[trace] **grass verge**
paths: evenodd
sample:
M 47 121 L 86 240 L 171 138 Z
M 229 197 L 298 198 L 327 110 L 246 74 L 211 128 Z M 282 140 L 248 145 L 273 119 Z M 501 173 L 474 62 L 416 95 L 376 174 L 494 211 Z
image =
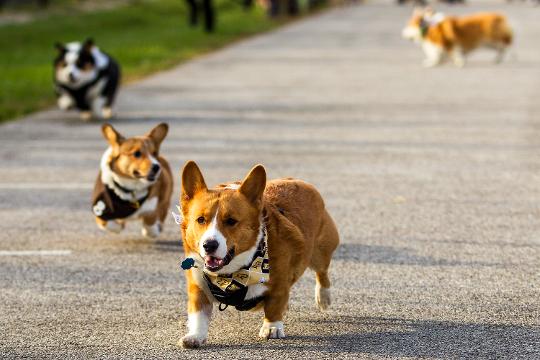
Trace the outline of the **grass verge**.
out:
M 187 25 L 186 16 L 186 9 L 182 0 L 140 0 L 131 5 L 120 6 L 116 8 L 91 12 L 54 13 L 47 17 L 37 19 L 31 22 L 17 25 L 7 25 L 0 27 L 0 113 L 0 122 L 15 118 L 51 105 L 55 100 L 52 81 L 52 61 L 56 54 L 53 45 L 55 41 L 68 42 L 93 37 L 98 46 L 116 58 L 122 66 L 124 83 L 170 67 L 199 55 L 221 47 L 235 40 L 251 35 L 269 30 L 277 26 L 279 22 L 268 19 L 261 8 L 254 8 L 246 12 L 241 8 L 240 1 L 230 0 L 217 0 L 218 26 L 215 34 L 205 34 L 201 28 L 192 28 Z

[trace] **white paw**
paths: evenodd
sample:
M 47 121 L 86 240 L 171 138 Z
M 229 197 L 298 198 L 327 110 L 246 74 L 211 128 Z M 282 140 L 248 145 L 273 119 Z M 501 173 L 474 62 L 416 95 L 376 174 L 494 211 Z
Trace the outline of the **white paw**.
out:
M 93 114 L 95 114 L 96 117 L 100 117 L 103 115 L 103 111 L 105 102 L 105 99 L 102 97 L 98 97 L 94 99 L 93 100 L 91 106 Z
M 103 119 L 108 120 L 112 118 L 113 117 L 113 113 L 111 108 L 109 107 L 104 107 L 102 110 L 102 115 Z
M 259 333 L 259 337 L 265 339 L 276 339 L 285 338 L 284 327 L 283 322 L 279 321 L 273 322 L 267 322 L 265 319 Z
M 198 334 L 187 334 L 179 341 L 179 345 L 184 348 L 189 349 L 195 349 L 200 347 L 206 343 L 207 339 L 205 336 Z
M 92 112 L 90 111 L 82 111 L 80 114 L 80 116 L 81 120 L 86 121 L 88 121 L 92 119 Z
M 155 238 L 159 236 L 161 232 L 161 225 L 159 221 L 158 221 L 152 225 L 148 226 L 144 224 L 143 223 L 143 227 L 141 231 L 143 236 L 149 238 Z
M 317 282 L 315 289 L 315 297 L 318 308 L 322 311 L 327 310 L 331 303 L 330 289 L 321 287 L 320 286 Z
M 59 97 L 57 101 L 58 107 L 62 110 L 67 110 L 73 107 L 74 105 L 73 99 L 69 96 L 67 95 L 63 95 Z
M 99 228 L 105 231 L 109 231 L 115 233 L 119 233 L 123 230 L 124 226 L 121 224 L 114 221 L 109 221 L 104 225 L 99 224 Z

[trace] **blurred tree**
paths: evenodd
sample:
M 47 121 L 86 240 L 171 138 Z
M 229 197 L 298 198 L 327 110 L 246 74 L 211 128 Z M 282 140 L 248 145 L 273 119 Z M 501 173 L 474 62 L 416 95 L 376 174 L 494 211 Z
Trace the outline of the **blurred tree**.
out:
M 322 7 L 323 6 L 328 2 L 325 0 L 308 0 L 308 7 L 311 11 L 312 10 Z
M 284 15 L 294 16 L 299 14 L 299 6 L 297 0 L 270 0 L 269 13 L 270 17 L 278 17 Z
M 0 10 L 4 8 L 6 4 L 11 3 L 11 5 L 20 5 L 21 3 L 25 4 L 26 3 L 30 3 L 33 1 L 26 1 L 16 0 L 12 1 L 6 0 L 0 0 Z M 48 6 L 50 2 L 49 0 L 36 0 L 36 2 L 39 7 L 43 7 L 43 8 Z

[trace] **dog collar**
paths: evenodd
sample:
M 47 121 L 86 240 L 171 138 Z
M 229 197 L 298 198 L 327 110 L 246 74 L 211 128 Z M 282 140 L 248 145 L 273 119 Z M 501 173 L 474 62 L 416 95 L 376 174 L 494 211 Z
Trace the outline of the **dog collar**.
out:
M 256 306 L 265 297 L 261 296 L 252 299 L 244 300 L 249 286 L 268 282 L 270 270 L 267 241 L 267 233 L 266 226 L 263 226 L 262 235 L 255 253 L 250 263 L 234 273 L 228 274 L 216 274 L 203 270 L 204 278 L 212 294 L 217 301 L 221 303 L 219 308 L 222 312 L 230 305 L 241 311 L 249 310 Z
M 134 194 L 135 192 L 135 190 L 129 189 L 121 185 L 113 179 L 112 181 L 115 187 L 116 187 L 122 191 L 126 193 L 130 193 Z
M 135 197 L 134 193 L 130 193 L 133 195 L 133 200 L 125 200 L 119 197 L 116 192 L 107 185 L 102 183 L 100 177 L 99 177 L 94 190 L 92 209 L 94 215 L 106 221 L 126 218 L 135 213 L 146 200 L 148 197 L 148 191 L 143 197 L 137 198 Z

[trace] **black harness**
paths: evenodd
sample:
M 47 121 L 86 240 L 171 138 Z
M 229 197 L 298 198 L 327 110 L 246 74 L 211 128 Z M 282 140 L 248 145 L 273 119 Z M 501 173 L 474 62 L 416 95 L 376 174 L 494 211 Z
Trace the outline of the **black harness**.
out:
M 205 272 L 203 272 L 205 280 L 211 293 L 220 304 L 219 309 L 221 311 L 225 310 L 229 305 L 234 307 L 240 311 L 246 311 L 252 309 L 264 299 L 264 296 L 259 296 L 251 299 L 245 300 L 248 289 L 248 287 L 235 279 L 235 274 L 224 275 L 224 277 L 230 277 L 231 279 L 230 284 L 224 289 L 214 284 L 209 275 Z M 260 266 L 262 273 L 269 274 L 270 267 L 269 266 L 268 260 L 265 256 L 267 252 L 267 245 L 266 240 L 267 238 L 266 229 L 264 229 L 263 237 L 260 241 L 257 249 L 250 263 L 239 270 L 239 272 L 243 270 L 249 271 L 253 266 L 253 264 L 258 258 L 262 258 L 262 264 Z M 219 279 L 216 281 L 219 283 Z
M 148 198 L 148 193 L 141 198 L 136 198 L 133 191 L 125 188 L 114 182 L 114 185 L 124 192 L 132 195 L 133 200 L 129 201 L 121 198 L 115 193 L 115 191 L 102 183 L 100 178 L 98 177 L 92 205 L 92 208 L 94 215 L 101 219 L 106 221 L 127 218 L 136 212 Z M 99 185 L 103 186 L 101 189 Z

